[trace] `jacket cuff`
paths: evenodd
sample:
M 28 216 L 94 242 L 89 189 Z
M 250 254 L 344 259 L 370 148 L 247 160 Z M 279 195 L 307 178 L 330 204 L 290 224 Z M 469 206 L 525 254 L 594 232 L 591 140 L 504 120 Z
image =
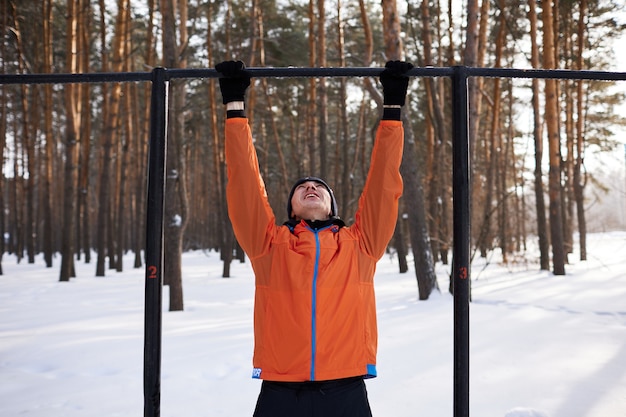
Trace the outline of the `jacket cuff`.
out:
M 385 120 L 401 120 L 401 108 L 399 107 L 385 107 L 383 108 L 383 112 L 382 119 Z
M 228 110 L 226 113 L 226 117 L 229 118 L 245 118 L 245 110 Z

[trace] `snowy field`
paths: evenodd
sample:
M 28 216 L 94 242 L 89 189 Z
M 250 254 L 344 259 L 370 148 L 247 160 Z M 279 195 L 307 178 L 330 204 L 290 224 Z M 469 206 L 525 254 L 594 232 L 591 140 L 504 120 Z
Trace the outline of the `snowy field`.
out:
M 470 306 L 471 361 L 470 416 L 484 417 L 625 417 L 626 409 L 626 232 L 589 236 L 588 261 L 580 262 L 574 253 L 563 277 L 539 271 L 535 260 L 520 260 L 513 266 L 504 267 L 497 259 L 475 261 L 472 269 L 474 302 Z M 130 256 L 124 273 L 109 272 L 106 278 L 94 278 L 95 265 L 77 264 L 79 277 L 66 284 L 58 282 L 58 257 L 52 270 L 45 269 L 41 258 L 36 265 L 15 264 L 15 257 L 4 255 L 4 276 L 0 276 L 0 416 L 81 417 L 135 416 L 143 415 L 143 333 L 144 271 L 130 269 Z M 162 417 L 251 417 L 261 382 L 251 379 L 253 278 L 249 264 L 233 263 L 231 279 L 222 279 L 218 253 L 195 252 L 183 255 L 185 312 L 163 312 L 161 412 Z M 396 259 L 387 256 L 380 261 L 376 279 L 380 336 L 378 365 L 379 377 L 367 382 L 374 417 L 453 416 L 453 302 L 448 292 L 434 293 L 427 302 L 418 301 L 414 272 L 398 275 Z M 447 289 L 447 269 L 439 265 L 440 287 Z M 167 311 L 167 289 L 163 308 Z

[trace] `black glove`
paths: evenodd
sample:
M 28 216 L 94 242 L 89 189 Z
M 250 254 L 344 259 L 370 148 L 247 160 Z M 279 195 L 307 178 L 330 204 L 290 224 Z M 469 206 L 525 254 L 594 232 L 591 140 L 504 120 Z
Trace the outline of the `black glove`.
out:
M 398 105 L 403 106 L 405 103 L 406 95 L 409 81 L 409 77 L 405 73 L 414 67 L 411 63 L 403 61 L 388 61 L 385 66 L 385 70 L 380 75 L 379 79 L 383 87 L 384 105 Z
M 245 70 L 245 64 L 241 61 L 225 61 L 215 65 L 215 69 L 223 75 L 219 80 L 220 88 L 224 104 L 235 101 L 244 101 L 246 90 L 250 84 L 250 76 L 249 72 Z

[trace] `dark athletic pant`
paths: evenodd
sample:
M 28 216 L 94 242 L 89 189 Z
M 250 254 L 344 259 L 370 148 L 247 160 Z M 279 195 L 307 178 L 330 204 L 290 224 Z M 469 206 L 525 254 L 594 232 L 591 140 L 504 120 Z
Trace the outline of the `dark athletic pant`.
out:
M 279 382 L 263 381 L 253 417 L 372 417 L 367 395 L 365 384 L 362 377 L 355 377 L 330 381 L 310 382 Z

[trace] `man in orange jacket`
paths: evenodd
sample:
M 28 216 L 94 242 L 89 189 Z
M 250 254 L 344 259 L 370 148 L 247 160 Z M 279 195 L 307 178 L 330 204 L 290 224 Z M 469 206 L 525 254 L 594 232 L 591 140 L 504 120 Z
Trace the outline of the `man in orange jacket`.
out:
M 371 416 L 364 379 L 376 376 L 377 327 L 373 278 L 377 261 L 382 257 L 394 231 L 402 185 L 399 167 L 401 162 L 404 136 L 401 115 L 409 80 L 405 73 L 414 66 L 402 61 L 389 61 L 380 76 L 384 98 L 383 116 L 378 128 L 367 179 L 359 201 L 354 224 L 347 227 L 340 218 L 332 189 L 323 179 L 308 176 L 296 181 L 287 200 L 287 222 L 279 226 L 269 204 L 244 106 L 245 93 L 250 83 L 250 75 L 241 61 L 226 61 L 215 66 L 221 74 L 220 87 L 227 113 L 225 150 L 228 173 L 227 198 L 229 215 L 238 241 L 249 257 L 255 273 L 254 341 L 253 378 L 263 379 L 254 417 L 362 417 Z

